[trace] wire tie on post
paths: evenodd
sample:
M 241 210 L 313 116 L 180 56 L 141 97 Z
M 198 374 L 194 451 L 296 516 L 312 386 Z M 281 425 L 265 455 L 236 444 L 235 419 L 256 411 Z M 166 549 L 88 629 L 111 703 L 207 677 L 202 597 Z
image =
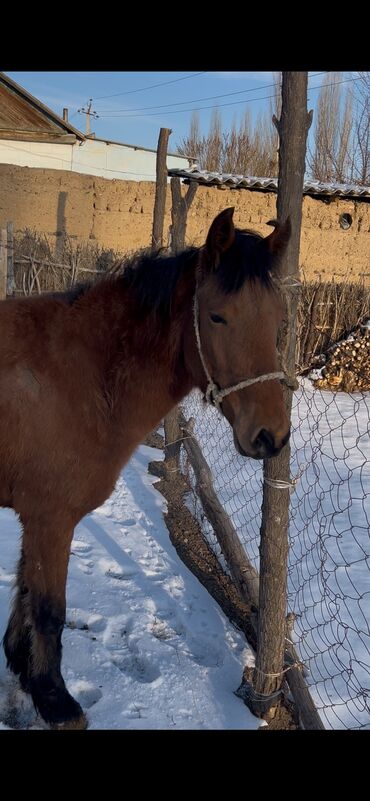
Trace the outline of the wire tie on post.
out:
M 264 477 L 264 482 L 270 486 L 276 489 L 287 489 L 291 492 L 294 491 L 297 480 L 296 478 L 291 481 L 286 481 L 279 479 L 275 479 Z
M 264 476 L 263 481 L 270 486 L 276 489 L 288 489 L 292 494 L 295 489 L 296 485 L 303 474 L 305 470 L 308 465 L 306 463 L 300 470 L 298 474 L 293 478 L 289 481 L 281 479 L 275 479 Z

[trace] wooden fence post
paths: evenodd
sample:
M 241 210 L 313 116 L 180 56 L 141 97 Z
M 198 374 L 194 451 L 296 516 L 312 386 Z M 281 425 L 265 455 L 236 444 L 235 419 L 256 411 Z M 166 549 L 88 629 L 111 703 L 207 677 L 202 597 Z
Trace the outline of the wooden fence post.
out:
M 193 181 L 189 185 L 186 194 L 182 198 L 181 189 L 181 185 L 180 178 L 176 177 L 172 177 L 170 182 L 171 188 L 172 203 L 171 212 L 172 225 L 171 232 L 171 251 L 175 254 L 181 251 L 185 246 L 185 242 L 187 218 L 188 211 L 195 196 L 197 189 L 197 183 Z
M 0 230 L 0 300 L 5 299 L 7 294 L 7 228 Z
M 7 296 L 13 296 L 15 287 L 14 284 L 14 226 L 13 222 L 8 222 L 7 225 Z
M 156 163 L 156 187 L 153 217 L 152 240 L 152 249 L 161 248 L 163 244 L 163 233 L 167 185 L 167 150 L 168 140 L 171 133 L 171 129 L 161 128 L 158 141 Z
M 202 503 L 204 513 L 211 524 L 236 585 L 243 600 L 250 604 L 255 608 L 258 603 L 259 576 L 257 572 L 248 558 L 231 521 L 221 504 L 214 489 L 212 474 L 210 469 L 192 430 L 191 422 L 186 422 L 181 411 L 179 411 L 178 418 L 183 434 L 183 444 L 194 472 L 196 483 L 196 490 Z
M 171 236 L 171 252 L 175 254 L 181 251 L 185 246 L 185 241 L 187 217 L 187 213 L 196 192 L 197 186 L 195 183 L 190 184 L 184 199 L 181 194 L 180 178 L 174 177 L 171 180 L 171 194 L 172 198 L 171 217 L 172 221 Z M 164 421 L 165 439 L 165 463 L 166 475 L 172 472 L 175 473 L 179 466 L 179 457 L 181 445 L 181 432 L 178 419 L 179 411 L 176 406 L 166 417 Z
M 156 163 L 156 184 L 155 199 L 153 217 L 152 242 L 152 249 L 162 247 L 163 243 L 163 235 L 167 186 L 167 152 L 168 140 L 171 133 L 171 129 L 161 128 L 158 141 Z M 165 439 L 165 465 L 166 471 L 176 469 L 178 462 L 178 457 L 180 446 L 178 440 L 181 435 L 177 420 L 177 410 L 173 409 L 166 417 L 164 421 Z
M 261 717 L 266 716 L 271 707 L 276 707 L 284 677 L 289 681 L 291 671 L 300 672 L 299 667 L 293 668 L 284 659 L 286 652 L 286 600 L 289 512 L 290 496 L 289 489 L 279 489 L 278 481 L 290 482 L 290 448 L 288 444 L 278 456 L 264 462 L 264 476 L 260 555 L 260 584 L 257 655 L 248 704 L 254 713 Z M 302 198 L 307 134 L 312 118 L 312 113 L 307 114 L 307 72 L 283 72 L 281 117 L 279 121 L 274 118 L 280 139 L 277 217 L 282 223 L 290 215 L 292 226 L 292 234 L 282 268 L 282 277 L 287 279 L 284 294 L 286 304 L 285 317 L 279 341 L 279 348 L 282 359 L 282 367 L 288 376 L 295 375 L 296 319 L 298 293 L 295 284 L 299 275 L 299 251 L 302 208 Z M 303 722 L 304 728 L 324 728 L 318 715 L 312 717 L 311 710 Z M 284 393 L 287 412 L 290 419 L 292 402 L 292 387 L 284 386 Z

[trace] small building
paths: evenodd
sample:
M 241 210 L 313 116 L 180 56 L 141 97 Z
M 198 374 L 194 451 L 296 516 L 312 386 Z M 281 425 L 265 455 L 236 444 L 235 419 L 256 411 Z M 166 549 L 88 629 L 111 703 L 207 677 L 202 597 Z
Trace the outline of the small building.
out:
M 112 179 L 135 181 L 156 181 L 156 150 L 135 145 L 126 144 L 85 135 L 62 118 L 7 76 L 0 72 L 0 164 L 8 164 L 26 167 L 53 169 L 87 174 Z M 169 153 L 167 157 L 167 168 L 188 168 L 193 161 L 183 156 Z

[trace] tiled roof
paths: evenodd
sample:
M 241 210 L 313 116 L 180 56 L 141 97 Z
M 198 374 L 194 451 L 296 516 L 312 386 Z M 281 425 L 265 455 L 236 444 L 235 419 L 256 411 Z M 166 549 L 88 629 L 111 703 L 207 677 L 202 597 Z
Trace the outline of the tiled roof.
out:
M 278 181 L 276 178 L 260 178 L 252 176 L 248 176 L 218 173 L 199 169 L 195 167 L 186 169 L 173 168 L 168 170 L 169 177 L 178 177 L 197 182 L 199 184 L 209 186 L 224 186 L 228 188 L 236 188 L 258 190 L 277 191 Z M 310 195 L 327 195 L 347 197 L 370 198 L 370 187 L 354 185 L 356 184 L 325 183 L 313 180 L 304 181 L 303 193 Z

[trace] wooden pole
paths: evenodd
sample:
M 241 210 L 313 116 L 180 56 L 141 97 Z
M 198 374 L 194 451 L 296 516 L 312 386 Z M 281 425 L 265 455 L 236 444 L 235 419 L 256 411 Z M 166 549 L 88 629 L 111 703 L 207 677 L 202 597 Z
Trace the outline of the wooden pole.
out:
M 191 425 L 185 421 L 180 412 L 180 422 L 184 438 L 182 442 L 188 455 L 195 474 L 196 489 L 202 503 L 203 509 L 207 518 L 211 524 L 222 551 L 241 596 L 243 600 L 255 607 L 258 603 L 258 595 L 259 581 L 257 572 L 248 558 L 229 517 L 218 500 L 213 484 L 212 474 L 199 445 L 191 430 Z
M 0 300 L 5 299 L 7 294 L 7 229 L 5 228 L 0 230 Z
M 176 479 L 176 474 L 179 467 L 179 458 L 182 440 L 182 435 L 179 423 L 179 409 L 177 405 L 168 413 L 164 419 L 165 445 L 164 454 L 164 466 L 166 477 L 171 478 L 171 472 L 173 475 L 172 477 Z
M 14 226 L 13 222 L 8 222 L 7 225 L 7 296 L 13 296 L 15 287 L 14 278 Z
M 172 132 L 171 129 L 161 128 L 158 141 L 156 163 L 156 186 L 153 218 L 152 241 L 152 248 L 155 249 L 162 247 L 163 243 L 163 234 L 166 198 L 167 186 L 167 149 L 169 136 Z
M 272 707 L 277 705 L 284 676 L 288 679 L 293 667 L 284 672 L 286 637 L 286 599 L 289 511 L 290 494 L 288 489 L 281 489 L 273 485 L 275 481 L 290 482 L 290 448 L 288 444 L 278 456 L 273 459 L 264 461 L 264 475 L 260 554 L 260 585 L 258 631 L 258 645 L 249 706 L 260 717 L 265 716 Z M 277 214 L 279 221 L 284 221 L 290 215 L 292 226 L 292 235 L 281 272 L 282 277 L 288 279 L 284 295 L 286 303 L 285 317 L 279 341 L 279 347 L 283 369 L 289 375 L 295 374 L 296 322 L 298 294 L 294 287 L 294 279 L 299 278 L 299 251 L 302 208 L 302 198 L 307 134 L 313 115 L 307 113 L 307 72 L 283 72 L 281 117 L 279 121 L 274 118 L 280 139 Z M 284 392 L 287 411 L 290 419 L 292 400 L 292 389 L 285 385 Z M 324 728 L 317 713 L 316 719 L 308 721 L 308 728 Z
M 170 182 L 171 186 L 172 203 L 171 212 L 172 225 L 171 230 L 171 249 L 174 254 L 178 253 L 185 248 L 185 243 L 187 219 L 188 212 L 197 190 L 197 183 L 193 181 L 189 185 L 186 194 L 182 198 L 180 177 L 172 177 Z
M 188 211 L 196 193 L 197 185 L 193 182 L 188 188 L 185 197 L 182 198 L 180 178 L 174 177 L 171 180 L 171 194 L 172 198 L 171 217 L 172 221 L 171 234 L 171 252 L 174 254 L 178 253 L 185 248 L 185 242 L 187 218 Z M 178 420 L 178 408 L 176 407 L 169 412 L 164 421 L 165 441 L 165 467 L 167 478 L 171 472 L 175 475 L 179 465 L 179 458 L 181 443 L 181 433 Z

